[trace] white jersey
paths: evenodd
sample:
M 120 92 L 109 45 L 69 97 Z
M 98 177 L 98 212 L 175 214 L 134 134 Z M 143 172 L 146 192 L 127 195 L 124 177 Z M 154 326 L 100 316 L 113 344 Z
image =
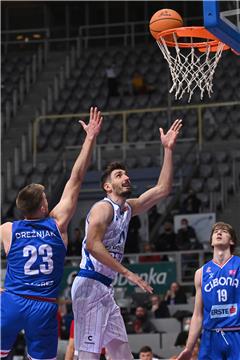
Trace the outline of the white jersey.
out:
M 112 221 L 108 227 L 103 240 L 104 245 L 108 251 L 117 261 L 121 262 L 123 258 L 125 245 L 129 223 L 131 218 L 131 213 L 132 213 L 130 205 L 126 203 L 124 211 L 122 211 L 119 205 L 115 203 L 109 198 L 105 197 L 102 201 L 108 202 L 112 205 L 113 209 L 113 217 Z M 113 270 L 107 266 L 103 264 L 96 259 L 87 251 L 86 246 L 86 241 L 88 233 L 89 217 L 90 212 L 89 212 L 86 219 L 85 230 L 85 237 L 83 241 L 82 248 L 82 259 L 80 264 L 80 268 L 84 270 L 88 270 L 99 273 L 109 278 L 114 279 L 117 273 Z

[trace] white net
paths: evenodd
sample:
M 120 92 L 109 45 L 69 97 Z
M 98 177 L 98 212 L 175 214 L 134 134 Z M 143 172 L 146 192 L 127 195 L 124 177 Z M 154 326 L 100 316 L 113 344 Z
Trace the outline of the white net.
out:
M 181 99 L 185 93 L 188 95 L 188 101 L 189 103 L 195 90 L 198 88 L 200 89 L 200 97 L 203 98 L 205 92 L 207 92 L 210 98 L 213 91 L 213 76 L 218 63 L 221 57 L 224 46 L 224 44 L 219 41 L 216 51 L 212 53 L 210 45 L 206 45 L 206 49 L 204 52 L 200 52 L 197 48 L 193 47 L 185 48 L 179 48 L 176 35 L 173 32 L 173 35 L 175 46 L 170 48 L 163 37 L 159 38 L 162 40 L 156 42 L 158 45 L 169 65 L 172 81 L 172 86 L 169 92 L 171 93 L 175 91 L 175 99 Z

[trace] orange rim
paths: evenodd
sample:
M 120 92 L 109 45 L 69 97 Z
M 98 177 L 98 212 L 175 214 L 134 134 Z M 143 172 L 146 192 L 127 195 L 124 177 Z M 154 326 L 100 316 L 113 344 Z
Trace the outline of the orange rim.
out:
M 198 48 L 200 52 L 205 52 L 210 45 L 210 51 L 217 51 L 218 46 L 221 41 L 206 29 L 203 27 L 181 27 L 162 31 L 159 35 L 158 42 L 161 42 L 161 38 L 164 38 L 166 44 L 170 47 L 175 47 L 176 44 L 169 35 L 173 35 L 174 32 L 177 38 L 183 37 L 192 38 L 191 42 L 178 42 L 177 40 L 178 47 L 183 48 Z M 206 39 L 206 41 L 194 42 L 194 38 Z M 228 50 L 230 47 L 225 44 L 222 50 Z

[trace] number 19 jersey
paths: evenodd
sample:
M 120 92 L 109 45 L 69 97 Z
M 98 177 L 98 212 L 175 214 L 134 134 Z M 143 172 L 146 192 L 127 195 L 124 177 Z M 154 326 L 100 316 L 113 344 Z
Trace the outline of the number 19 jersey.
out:
M 205 264 L 202 271 L 202 290 L 204 313 L 203 327 L 206 329 L 231 328 L 240 327 L 240 257 L 236 256 L 232 256 L 225 264 L 221 266 L 212 260 Z
M 8 260 L 5 281 L 5 289 L 10 292 L 20 295 L 37 296 L 47 298 L 57 298 L 60 283 L 63 272 L 64 260 L 66 253 L 66 248 L 63 241 L 55 220 L 50 217 L 41 219 L 33 220 L 21 220 L 13 222 L 12 227 L 12 237 L 11 246 L 7 258 Z

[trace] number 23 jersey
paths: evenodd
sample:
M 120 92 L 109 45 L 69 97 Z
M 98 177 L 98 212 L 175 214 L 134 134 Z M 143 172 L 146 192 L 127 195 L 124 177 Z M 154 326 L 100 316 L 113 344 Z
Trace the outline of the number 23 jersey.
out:
M 5 289 L 16 294 L 49 298 L 57 298 L 60 283 L 63 272 L 64 260 L 66 253 L 66 248 L 63 241 L 55 220 L 49 216 L 47 218 L 34 220 L 24 220 L 14 221 L 12 225 L 12 237 L 11 246 L 7 258 L 8 260 L 5 281 Z
M 202 269 L 202 290 L 204 313 L 203 328 L 208 329 L 240 327 L 240 257 L 236 256 L 232 256 L 224 265 L 219 265 L 212 260 L 205 264 Z

